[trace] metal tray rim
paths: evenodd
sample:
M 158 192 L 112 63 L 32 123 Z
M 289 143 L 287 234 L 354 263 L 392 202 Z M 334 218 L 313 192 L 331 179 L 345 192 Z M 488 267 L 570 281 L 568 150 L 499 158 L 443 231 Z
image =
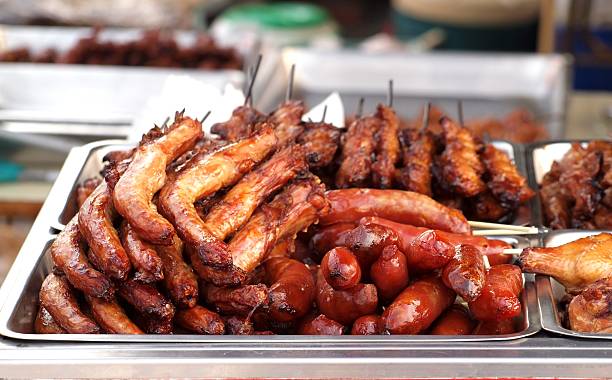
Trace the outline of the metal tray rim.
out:
M 398 342 L 478 342 L 512 340 L 527 337 L 541 330 L 540 315 L 534 283 L 530 280 L 525 282 L 525 289 L 521 297 L 523 308 L 523 317 L 527 325 L 525 330 L 512 334 L 486 336 L 431 336 L 427 335 L 407 336 L 377 336 L 356 338 L 351 336 L 332 337 L 302 336 L 262 336 L 241 337 L 188 335 L 164 336 L 149 335 L 137 336 L 121 336 L 109 334 L 90 335 L 74 334 L 51 335 L 45 334 L 28 334 L 18 333 L 9 329 L 8 324 L 21 295 L 8 289 L 15 290 L 16 286 L 25 287 L 31 276 L 15 275 L 12 283 L 4 283 L 1 290 L 6 292 L 6 299 L 0 306 L 0 335 L 15 339 L 45 341 L 130 342 L 200 342 L 204 343 L 263 342 L 320 343 L 365 342 L 381 343 Z M 126 145 L 126 140 L 103 140 L 74 148 L 70 153 L 39 215 L 22 248 L 11 272 L 17 272 L 17 265 L 31 273 L 42 254 L 43 248 L 53 237 L 52 233 L 45 239 L 34 239 L 40 231 L 53 225 L 54 219 L 57 227 L 64 227 L 57 224 L 59 213 L 56 203 L 73 187 L 90 154 L 94 149 L 114 145 Z M 520 159 L 520 151 L 516 151 L 516 144 L 509 143 L 514 149 L 515 159 Z
M 558 323 L 557 308 L 556 301 L 553 294 L 551 280 L 550 276 L 537 274 L 535 277 L 535 284 L 537 292 L 538 304 L 542 329 L 552 333 L 578 338 L 593 339 L 612 340 L 612 334 L 590 333 L 577 332 L 566 328 Z M 558 230 L 550 232 L 543 239 L 549 239 L 554 236 L 572 233 L 582 233 L 586 236 L 588 234 L 594 234 L 604 232 L 611 232 L 606 230 L 588 230 L 569 229 L 565 230 Z M 543 240 L 543 246 L 547 240 Z

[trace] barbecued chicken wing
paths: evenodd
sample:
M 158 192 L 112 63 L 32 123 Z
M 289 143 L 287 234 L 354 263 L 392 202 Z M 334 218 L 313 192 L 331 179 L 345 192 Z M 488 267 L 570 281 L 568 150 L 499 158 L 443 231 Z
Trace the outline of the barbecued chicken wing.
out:
M 379 127 L 380 119 L 373 117 L 365 117 L 354 121 L 349 127 L 344 137 L 344 141 L 342 149 L 341 164 L 336 174 L 336 187 L 342 188 L 366 186 L 369 181 L 372 168 L 372 156 L 376 147 L 375 134 Z

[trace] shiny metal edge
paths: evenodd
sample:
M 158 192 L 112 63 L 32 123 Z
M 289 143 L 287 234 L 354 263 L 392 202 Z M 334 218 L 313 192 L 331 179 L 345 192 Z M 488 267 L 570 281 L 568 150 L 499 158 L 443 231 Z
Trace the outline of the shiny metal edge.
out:
M 26 334 L 13 331 L 8 326 L 11 318 L 24 290 L 44 253 L 44 248 L 53 238 L 49 229 L 48 220 L 57 220 L 57 215 L 63 211 L 70 194 L 77 182 L 91 153 L 97 149 L 111 149 L 131 146 L 123 140 L 108 140 L 95 142 L 73 149 L 70 153 L 41 211 L 0 291 L 0 302 L 6 297 L 6 303 L 0 303 L 0 335 L 15 339 L 39 341 L 116 342 L 197 342 L 201 343 L 268 342 L 277 342 L 298 343 L 302 342 L 319 343 L 363 342 L 373 343 L 407 342 L 475 342 L 513 340 L 536 334 L 541 328 L 535 287 L 532 280 L 525 280 L 525 290 L 521 297 L 525 329 L 517 333 L 504 335 L 462 336 L 378 336 L 356 338 L 351 336 L 331 337 L 306 337 L 297 335 L 256 337 L 242 336 L 216 336 L 178 335 L 158 336 L 154 335 L 134 336 L 123 336 L 108 334 L 91 335 L 83 334 L 65 334 L 61 335 L 41 334 Z M 515 238 L 518 246 L 527 246 L 532 243 L 520 236 Z M 38 231 L 46 229 L 47 233 L 45 240 L 38 238 Z M 65 226 L 57 221 L 54 228 L 60 230 Z M 505 235 L 504 239 L 514 239 Z
M 558 313 L 558 301 L 555 297 L 552 287 L 551 277 L 544 275 L 536 275 L 535 280 L 541 324 L 544 330 L 557 334 L 578 338 L 612 340 L 612 334 L 588 333 L 578 332 L 565 328 L 561 323 Z M 585 231 L 583 230 L 561 230 L 554 231 L 546 235 L 543 240 L 544 247 L 552 246 L 556 246 L 585 237 L 604 232 L 612 232 L 612 231 L 596 230 Z M 558 238 L 561 242 L 555 242 Z

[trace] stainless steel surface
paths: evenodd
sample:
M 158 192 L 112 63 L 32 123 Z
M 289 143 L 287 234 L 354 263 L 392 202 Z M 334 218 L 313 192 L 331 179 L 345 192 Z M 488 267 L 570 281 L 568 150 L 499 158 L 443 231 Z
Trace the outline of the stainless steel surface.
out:
M 605 339 L 612 340 L 612 334 L 590 333 L 577 332 L 566 328 L 562 325 L 559 313 L 558 305 L 566 293 L 564 287 L 554 279 L 548 276 L 537 275 L 536 280 L 538 299 L 538 303 L 540 308 L 542 327 L 549 332 L 577 338 Z M 554 247 L 562 245 L 578 239 L 597 234 L 606 231 L 590 231 L 563 230 L 552 232 L 546 235 L 543 240 L 544 247 Z
M 403 118 L 414 118 L 426 101 L 430 100 L 452 113 L 456 110 L 456 99 L 462 99 L 466 118 L 504 115 L 518 107 L 526 107 L 537 117 L 543 120 L 552 137 L 559 138 L 563 136 L 567 92 L 570 83 L 568 74 L 569 60 L 562 55 L 493 55 L 473 53 L 448 53 L 410 54 L 391 53 L 383 54 L 366 54 L 357 50 L 325 51 L 291 48 L 283 51 L 282 58 L 285 70 L 296 62 L 295 93 L 309 104 L 316 104 L 333 91 L 338 91 L 342 95 L 348 115 L 355 111 L 359 97 L 366 96 L 366 110 L 372 110 L 376 104 L 385 100 L 388 79 L 394 79 L 394 107 Z
M 0 371 L 2 377 L 85 378 L 218 378 L 222 377 L 243 378 L 267 377 L 280 378 L 456 378 L 498 377 L 507 378 L 529 377 L 548 378 L 608 378 L 612 367 L 612 346 L 598 342 L 544 336 L 505 342 L 444 343 L 348 344 L 297 344 L 293 343 L 265 344 L 144 344 L 36 343 L 0 339 Z
M 102 157 L 110 151 L 129 148 L 128 144 L 116 141 L 102 141 L 74 149 L 67 159 L 49 195 L 37 220 L 44 230 L 38 232 L 33 228 L 15 264 L 20 274 L 9 283 L 10 273 L 4 287 L 12 287 L 0 311 L 0 334 L 8 337 L 27 340 L 48 341 L 124 342 L 191 342 L 220 343 L 224 342 L 321 343 L 361 342 L 376 343 L 436 341 L 456 342 L 461 341 L 489 341 L 518 339 L 538 333 L 540 326 L 533 279 L 528 276 L 522 298 L 523 312 L 517 323 L 522 328 L 515 334 L 487 336 L 429 336 L 425 335 L 407 336 L 370 336 L 366 337 L 346 336 L 337 337 L 317 336 L 240 336 L 160 335 L 126 336 L 108 334 L 90 335 L 67 334 L 57 335 L 34 334 L 32 330 L 37 308 L 38 292 L 43 279 L 53 268 L 48 250 L 56 230 L 60 230 L 75 215 L 75 187 L 80 181 L 98 174 L 102 166 Z M 505 237 L 506 241 L 518 248 L 529 246 L 530 241 L 522 237 Z
M 12 122 L 11 131 L 22 128 L 30 133 L 59 134 L 95 134 L 111 137 L 125 131 L 113 132 L 110 128 L 124 129 L 143 109 L 150 97 L 160 93 L 166 80 L 171 76 L 186 75 L 221 89 L 228 83 L 240 88 L 244 85 L 244 74 L 239 70 L 205 70 L 170 68 L 23 63 L 0 63 L 0 122 Z M 81 38 L 90 35 L 92 28 L 12 26 L 0 25 L 0 50 L 25 46 L 38 53 L 50 47 L 65 52 Z M 100 39 L 111 41 L 128 41 L 139 37 L 143 31 L 138 29 L 119 29 L 107 28 L 100 33 Z M 238 45 L 232 44 L 248 62 L 256 52 L 258 42 L 254 40 Z M 190 31 L 174 31 L 174 36 L 179 44 L 187 45 L 195 41 L 197 34 Z M 219 45 L 231 45 L 218 40 Z

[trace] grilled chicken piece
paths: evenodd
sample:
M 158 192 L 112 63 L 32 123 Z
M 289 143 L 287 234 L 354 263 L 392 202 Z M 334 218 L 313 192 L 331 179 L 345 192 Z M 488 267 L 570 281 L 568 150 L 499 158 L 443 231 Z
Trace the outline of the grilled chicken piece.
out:
M 612 276 L 593 283 L 589 286 L 579 295 L 574 298 L 570 303 L 568 309 L 568 315 L 571 329 L 575 331 L 584 332 L 589 332 L 612 333 Z
M 336 186 L 339 188 L 360 187 L 367 186 L 372 169 L 372 157 L 376 147 L 375 134 L 379 128 L 380 120 L 374 117 L 365 117 L 354 121 L 349 127 L 345 135 L 342 149 L 341 164 L 336 174 Z
M 306 159 L 310 168 L 312 169 L 325 167 L 331 164 L 337 151 L 340 139 L 341 130 L 330 124 L 309 122 L 304 124 L 306 130 L 298 137 L 297 142 L 304 147 L 306 154 Z
M 400 153 L 400 146 L 398 136 L 399 120 L 394 110 L 387 106 L 381 104 L 378 106 L 376 116 L 381 120 L 381 124 L 376 136 L 377 138 L 376 160 L 372 166 L 373 178 L 373 184 L 378 188 L 386 189 L 387 188 L 392 188 L 395 170 L 395 166 L 399 159 Z
M 491 144 L 487 144 L 481 154 L 482 160 L 490 177 L 490 179 L 487 184 L 492 193 L 500 202 L 502 206 L 513 208 L 517 207 L 534 196 L 535 192 L 528 187 L 526 179 L 519 173 L 517 168 L 507 155 L 503 152 L 496 148 Z
M 432 193 L 431 188 L 431 181 L 432 177 L 431 168 L 435 151 L 435 142 L 431 134 L 426 131 L 418 131 L 410 129 L 404 129 L 399 132 L 399 139 L 401 144 L 403 155 L 402 159 L 404 167 L 398 170 L 396 174 L 396 180 L 403 189 L 416 192 L 427 195 L 431 197 Z
M 477 146 L 471 133 L 469 130 L 458 125 L 444 116 L 440 121 L 444 132 L 445 148 L 440 158 L 440 163 L 442 184 L 454 192 L 467 197 L 472 197 L 486 190 L 486 186 L 481 177 L 485 169 L 477 153 Z
M 271 115 L 270 119 L 272 123 L 276 124 L 275 130 L 275 134 L 278 140 L 279 149 L 295 141 L 298 136 L 303 132 L 304 128 L 301 122 L 301 118 L 305 111 L 305 107 L 302 101 L 287 101 L 279 106 Z
M 564 229 L 568 228 L 570 223 L 569 208 L 569 197 L 563 193 L 561 188 L 557 183 L 561 174 L 561 166 L 558 162 L 554 162 L 549 172 L 544 176 L 540 192 L 540 196 L 543 206 L 543 210 L 547 221 L 547 225 L 554 229 Z
M 548 275 L 553 277 L 567 288 L 567 292 L 574 293 L 600 279 L 612 276 L 612 233 L 603 233 L 580 239 L 558 247 L 550 248 L 525 248 L 519 258 L 524 271 Z
M 232 113 L 232 115 L 228 121 L 214 124 L 211 128 L 211 133 L 219 135 L 221 138 L 230 142 L 234 142 L 250 136 L 254 131 L 257 124 L 265 119 L 265 116 L 254 108 L 247 106 L 238 106 Z

